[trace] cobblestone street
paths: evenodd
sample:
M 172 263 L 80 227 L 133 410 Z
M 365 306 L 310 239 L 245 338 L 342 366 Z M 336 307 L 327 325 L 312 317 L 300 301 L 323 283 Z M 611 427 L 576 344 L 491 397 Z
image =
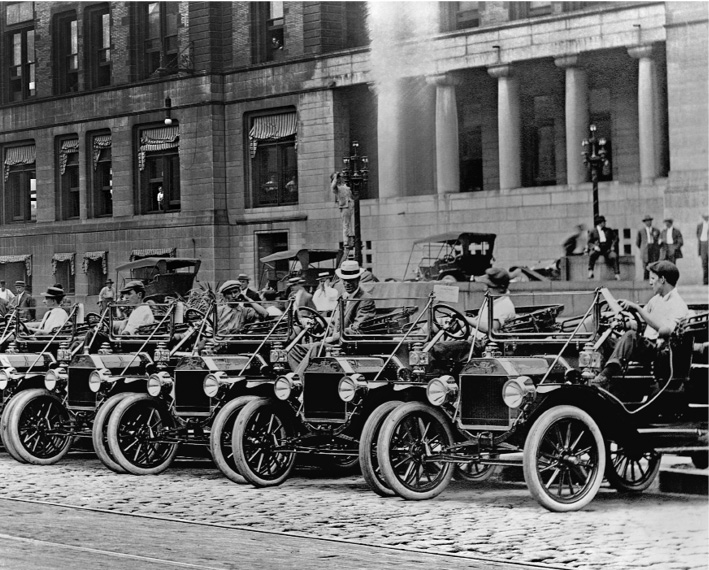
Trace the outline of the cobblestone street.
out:
M 496 560 L 572 569 L 627 569 L 634 568 L 672 570 L 706 568 L 709 557 L 708 504 L 705 496 L 666 495 L 653 490 L 636 497 L 622 496 L 606 487 L 584 511 L 562 514 L 546 512 L 530 497 L 523 483 L 497 481 L 476 485 L 456 481 L 441 496 L 431 501 L 407 502 L 400 499 L 383 499 L 373 494 L 359 476 L 332 478 L 313 470 L 300 470 L 281 487 L 259 489 L 230 482 L 208 461 L 181 460 L 160 476 L 142 477 L 114 474 L 88 454 L 71 454 L 61 464 L 45 467 L 19 464 L 3 452 L 0 456 L 0 497 L 21 499 L 205 523 L 223 526 L 328 538 L 362 544 L 393 547 L 433 553 L 454 553 L 460 556 L 489 557 Z

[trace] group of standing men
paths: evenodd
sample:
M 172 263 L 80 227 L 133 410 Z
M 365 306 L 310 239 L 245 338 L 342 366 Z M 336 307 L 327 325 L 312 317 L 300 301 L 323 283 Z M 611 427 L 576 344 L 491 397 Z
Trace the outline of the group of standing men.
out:
M 20 309 L 20 317 L 24 320 L 34 320 L 35 314 L 36 301 L 26 289 L 25 281 L 19 280 L 15 282 L 15 293 L 8 289 L 4 280 L 0 280 L 0 316 L 4 316 L 15 308 Z

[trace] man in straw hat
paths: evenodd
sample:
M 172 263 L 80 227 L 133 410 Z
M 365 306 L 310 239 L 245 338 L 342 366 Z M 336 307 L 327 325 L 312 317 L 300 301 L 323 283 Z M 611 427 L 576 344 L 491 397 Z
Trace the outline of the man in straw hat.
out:
M 660 251 L 659 246 L 660 231 L 652 224 L 653 218 L 647 213 L 642 220 L 645 225 L 638 230 L 636 240 L 636 245 L 639 249 L 643 268 L 643 279 L 648 281 L 649 275 L 648 264 L 652 263 L 658 260 Z
M 35 327 L 28 325 L 28 328 L 38 335 L 45 335 L 52 334 L 57 329 L 62 327 L 68 321 L 68 315 L 64 308 L 61 307 L 61 303 L 65 295 L 62 287 L 54 286 L 49 288 L 43 294 L 44 298 L 43 303 L 47 309 L 39 326 Z
M 35 317 L 35 311 L 36 301 L 26 290 L 26 284 L 22 279 L 15 282 L 16 295 L 10 303 L 10 307 L 14 308 L 18 308 L 20 319 L 33 321 Z
M 237 279 L 241 285 L 243 295 L 253 301 L 259 301 L 262 299 L 256 290 L 249 288 L 249 284 L 250 280 L 249 276 L 244 273 L 238 275 Z

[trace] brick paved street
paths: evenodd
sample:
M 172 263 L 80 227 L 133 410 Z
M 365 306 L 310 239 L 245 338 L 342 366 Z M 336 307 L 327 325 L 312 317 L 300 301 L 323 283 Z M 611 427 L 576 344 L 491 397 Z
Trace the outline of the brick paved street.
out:
M 626 570 L 632 568 L 672 570 L 706 568 L 709 555 L 708 524 L 709 507 L 705 496 L 664 495 L 652 491 L 637 497 L 624 497 L 605 487 L 584 511 L 562 514 L 547 512 L 532 499 L 523 484 L 495 481 L 482 485 L 455 482 L 436 500 L 409 503 L 399 499 L 383 499 L 370 492 L 359 475 L 333 479 L 311 470 L 301 470 L 281 487 L 262 489 L 232 483 L 207 461 L 179 461 L 165 473 L 152 477 L 123 476 L 107 470 L 89 454 L 72 454 L 60 464 L 46 467 L 19 464 L 0 452 L 0 498 L 18 498 L 113 511 L 163 517 L 235 527 L 340 539 L 362 544 L 400 547 L 428 552 L 490 557 L 503 561 L 542 563 L 561 568 Z

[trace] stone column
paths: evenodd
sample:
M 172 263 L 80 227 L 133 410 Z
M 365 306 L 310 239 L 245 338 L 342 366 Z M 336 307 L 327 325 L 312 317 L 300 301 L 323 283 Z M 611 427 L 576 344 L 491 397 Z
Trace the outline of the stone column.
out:
M 521 187 L 521 124 L 518 81 L 512 74 L 512 68 L 508 63 L 488 68 L 488 73 L 493 77 L 498 79 L 498 116 L 499 178 L 500 190 Z
M 628 52 L 631 57 L 639 60 L 638 77 L 638 127 L 640 170 L 641 181 L 652 181 L 658 174 L 659 155 L 660 151 L 659 130 L 659 119 L 657 109 L 657 100 L 656 67 L 655 62 L 652 58 L 652 46 L 647 45 L 628 48 Z
M 586 71 L 578 66 L 578 55 L 567 55 L 556 59 L 555 64 L 560 68 L 565 69 L 565 120 L 567 185 L 577 185 L 586 182 L 586 168 L 583 162 L 581 151 L 581 141 L 587 137 L 587 131 L 589 123 L 589 113 Z
M 458 130 L 458 117 L 455 88 L 461 83 L 460 79 L 453 76 L 444 74 L 426 78 L 427 82 L 436 87 L 435 133 L 436 149 L 436 177 L 438 194 L 455 193 L 460 191 L 459 135 Z
M 402 179 L 400 163 L 402 152 L 401 146 L 400 107 L 400 88 L 398 82 L 394 81 L 377 86 L 378 103 L 377 120 L 379 198 L 391 198 L 401 195 L 400 186 Z

